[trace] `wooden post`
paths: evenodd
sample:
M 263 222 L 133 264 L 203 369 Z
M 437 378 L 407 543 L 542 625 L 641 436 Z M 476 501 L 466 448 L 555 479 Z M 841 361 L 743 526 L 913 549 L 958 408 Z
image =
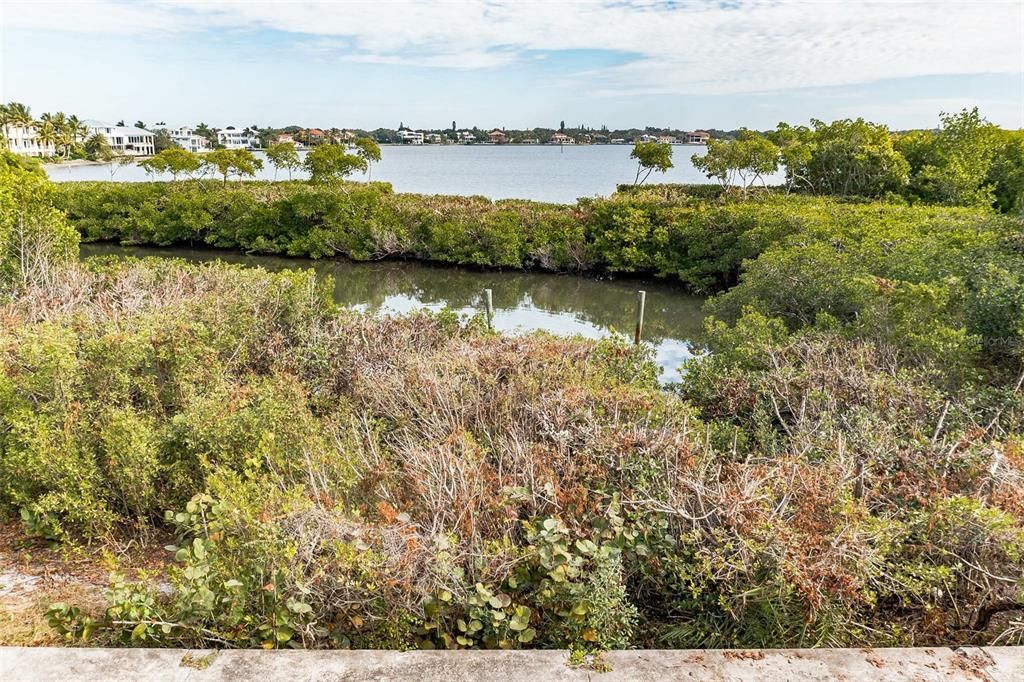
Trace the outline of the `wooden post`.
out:
M 493 329 L 494 313 L 493 302 L 492 289 L 488 288 L 484 290 L 484 293 L 487 325 L 489 329 Z
M 636 319 L 634 343 L 638 345 L 641 341 L 645 304 L 646 292 L 642 290 L 637 292 L 637 298 Z

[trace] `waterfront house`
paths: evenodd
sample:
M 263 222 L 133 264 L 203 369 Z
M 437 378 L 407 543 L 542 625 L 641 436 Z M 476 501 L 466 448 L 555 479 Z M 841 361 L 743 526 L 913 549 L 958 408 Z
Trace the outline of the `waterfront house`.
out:
M 445 138 L 441 135 L 437 133 L 430 133 L 425 136 L 425 142 L 429 144 L 442 144 Z
M 217 132 L 218 143 L 226 149 L 247 149 L 259 147 L 259 141 L 257 137 L 247 130 L 238 130 L 231 126 Z
M 422 145 L 424 142 L 424 133 L 410 130 L 400 130 L 397 134 L 401 140 L 402 144 Z
M 323 143 L 327 141 L 327 137 L 323 130 L 315 128 L 305 130 L 304 136 L 306 144 L 312 146 Z
M 687 143 L 692 144 L 706 144 L 711 137 L 709 133 L 705 131 L 695 131 L 687 134 Z
M 459 143 L 466 144 L 470 144 L 476 142 L 476 137 L 473 132 L 468 130 L 464 130 L 457 133 Z
M 564 144 L 575 144 L 576 140 L 571 137 L 560 132 L 553 134 L 550 139 L 550 143 L 553 144 L 563 145 Z
M 302 133 L 291 134 L 289 133 L 280 133 L 274 138 L 274 142 L 293 145 L 298 150 L 304 150 L 308 148 L 301 140 Z
M 43 143 L 39 140 L 35 126 L 31 124 L 25 126 L 9 124 L 6 128 L 6 140 L 8 149 L 16 154 L 34 157 L 47 157 L 56 155 L 56 149 L 52 142 Z
M 658 136 L 658 142 L 665 144 L 677 144 L 678 141 L 676 137 L 668 135 Z
M 491 143 L 496 144 L 503 144 L 508 143 L 509 139 L 505 132 L 498 129 L 496 129 L 488 133 L 488 139 Z
M 519 140 L 519 144 L 539 144 L 539 139 L 535 137 L 529 137 Z
M 193 128 L 189 126 L 183 126 L 176 128 L 166 130 L 174 144 L 184 149 L 193 153 L 202 153 L 210 150 L 210 144 L 208 139 L 201 135 L 196 134 Z
M 100 134 L 105 138 L 112 152 L 119 155 L 132 156 L 150 156 L 155 154 L 155 138 L 154 134 L 146 130 L 132 126 L 121 126 L 95 120 L 83 121 L 88 130 L 88 135 Z

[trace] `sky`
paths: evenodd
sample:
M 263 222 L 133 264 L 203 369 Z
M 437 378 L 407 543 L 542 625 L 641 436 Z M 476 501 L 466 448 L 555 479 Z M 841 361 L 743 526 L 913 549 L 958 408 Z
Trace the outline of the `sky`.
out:
M 916 1 L 798 0 L 593 0 L 588 2 L 471 0 L 439 2 L 252 2 L 212 0 L 0 0 L 0 100 L 28 103 L 34 114 L 59 110 L 89 119 L 246 126 L 391 127 L 446 128 L 451 125 L 513 128 L 575 126 L 767 129 L 782 120 L 794 123 L 861 116 L 897 129 L 935 127 L 940 112 L 978 106 L 986 118 L 1005 127 L 1024 128 L 1024 0 Z

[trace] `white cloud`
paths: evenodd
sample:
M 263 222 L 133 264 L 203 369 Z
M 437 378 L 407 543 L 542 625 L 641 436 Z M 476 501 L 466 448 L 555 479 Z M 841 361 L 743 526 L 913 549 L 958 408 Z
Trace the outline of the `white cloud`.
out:
M 1024 2 L 1017 0 L 856 2 L 852 1 L 742 0 L 734 2 L 502 2 L 483 0 L 456 2 L 228 2 L 209 0 L 154 0 L 131 3 L 97 0 L 73 3 L 7 1 L 2 20 L 5 28 L 32 28 L 124 34 L 232 29 L 269 29 L 294 34 L 295 45 L 349 61 L 462 69 L 496 68 L 540 52 L 568 50 L 610 50 L 630 56 L 624 64 L 578 76 L 591 91 L 690 94 L 731 94 L 815 86 L 840 86 L 900 77 L 1024 72 Z

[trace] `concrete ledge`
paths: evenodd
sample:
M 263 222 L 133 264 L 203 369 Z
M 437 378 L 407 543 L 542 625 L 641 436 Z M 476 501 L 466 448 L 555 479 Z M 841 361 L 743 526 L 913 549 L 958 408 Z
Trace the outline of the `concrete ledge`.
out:
M 809 681 L 814 680 L 931 681 L 972 680 L 1007 682 L 1024 681 L 1024 647 L 970 648 L 765 650 L 644 650 L 610 652 L 584 666 L 570 666 L 567 651 L 316 651 L 273 651 L 245 650 L 213 651 L 157 649 L 0 648 L 0 681 L 70 682 L 74 680 L 206 682 L 248 680 L 299 680 L 322 681 L 359 680 L 446 680 L 521 682 L 541 680 L 600 680 L 604 682 L 659 680 L 766 680 Z

